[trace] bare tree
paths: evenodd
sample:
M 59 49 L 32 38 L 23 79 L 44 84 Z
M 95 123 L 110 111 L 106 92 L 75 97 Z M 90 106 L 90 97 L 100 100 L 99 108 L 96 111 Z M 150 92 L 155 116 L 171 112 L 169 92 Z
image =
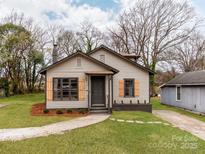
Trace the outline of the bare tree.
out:
M 186 2 L 178 2 L 174 0 L 148 0 L 150 1 L 139 0 L 134 7 L 129 10 L 124 12 L 120 17 L 118 24 L 119 26 L 117 30 L 111 30 L 111 35 L 113 39 L 113 44 L 118 45 L 119 51 L 123 51 L 129 53 L 135 53 L 140 55 L 142 64 L 147 67 L 154 71 L 158 62 L 164 59 L 163 55 L 171 48 L 185 41 L 189 36 L 192 31 L 198 26 L 199 22 L 195 20 L 195 15 L 192 7 Z M 152 88 L 154 84 L 154 75 L 151 79 Z
M 172 79 L 178 75 L 179 75 L 179 71 L 178 73 L 174 67 L 170 67 L 172 68 L 169 70 L 164 71 L 160 70 L 157 70 L 156 73 L 157 73 L 156 78 L 156 82 L 157 86 L 159 86 L 167 82 Z
M 166 57 L 170 59 L 171 64 L 177 64 L 182 72 L 187 72 L 192 71 L 201 70 L 205 69 L 205 40 L 204 36 L 201 35 L 200 32 L 193 32 L 193 33 L 186 41 L 181 44 L 176 45 L 168 54 Z
M 77 49 L 79 45 L 78 44 L 75 33 L 71 31 L 66 31 L 62 32 L 62 33 L 58 35 L 57 41 L 59 52 L 60 55 L 62 56 L 66 55 L 67 56 L 75 52 L 76 52 Z
M 78 38 L 79 49 L 85 52 L 89 52 L 93 49 L 95 48 L 102 42 L 103 38 L 103 34 L 95 27 L 90 23 L 88 22 L 84 22 L 81 24 L 80 30 L 81 31 L 77 32 L 77 36 Z

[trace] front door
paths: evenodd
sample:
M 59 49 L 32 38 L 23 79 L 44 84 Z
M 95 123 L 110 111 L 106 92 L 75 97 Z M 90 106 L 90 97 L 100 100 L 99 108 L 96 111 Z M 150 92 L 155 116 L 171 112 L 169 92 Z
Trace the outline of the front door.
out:
M 105 106 L 105 76 L 91 76 L 91 105 L 92 107 Z

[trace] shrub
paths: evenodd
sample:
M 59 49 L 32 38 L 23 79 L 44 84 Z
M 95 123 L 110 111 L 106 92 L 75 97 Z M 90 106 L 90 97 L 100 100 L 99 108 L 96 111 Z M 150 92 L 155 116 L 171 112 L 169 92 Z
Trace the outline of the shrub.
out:
M 72 109 L 67 109 L 67 113 L 72 113 L 73 112 Z
M 56 110 L 56 113 L 59 114 L 63 114 L 63 111 L 61 110 Z
M 45 113 L 49 113 L 49 110 L 48 109 L 44 109 L 43 112 Z

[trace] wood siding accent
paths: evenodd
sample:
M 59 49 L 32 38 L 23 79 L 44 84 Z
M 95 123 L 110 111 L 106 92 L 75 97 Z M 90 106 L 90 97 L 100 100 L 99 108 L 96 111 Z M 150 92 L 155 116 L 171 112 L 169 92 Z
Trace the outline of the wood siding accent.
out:
M 120 97 L 124 97 L 124 80 L 120 80 L 119 83 L 119 95 Z
M 139 96 L 139 81 L 137 80 L 135 80 L 134 85 L 134 94 L 135 96 Z
M 47 100 L 50 101 L 54 100 L 53 99 L 53 85 L 52 78 L 51 77 L 47 78 L 47 84 L 46 82 L 47 87 L 46 91 L 47 89 L 47 94 L 46 97 L 47 95 Z
M 85 87 L 85 77 L 80 77 L 79 80 L 79 87 L 78 92 L 79 90 L 79 96 L 78 94 L 79 98 L 79 101 L 85 101 L 85 90 L 86 92 Z
M 152 104 L 113 104 L 113 110 L 120 111 L 143 111 L 152 113 Z

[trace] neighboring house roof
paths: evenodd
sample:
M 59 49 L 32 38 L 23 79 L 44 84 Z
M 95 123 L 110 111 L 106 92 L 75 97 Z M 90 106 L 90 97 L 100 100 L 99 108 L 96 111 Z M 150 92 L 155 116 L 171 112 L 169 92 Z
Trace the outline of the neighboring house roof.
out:
M 205 85 L 205 70 L 201 71 L 190 72 L 184 73 L 180 75 L 176 76 L 176 77 L 169 81 L 165 84 L 160 87 L 162 87 L 166 86 L 181 85 Z
M 120 71 L 116 69 L 96 59 L 90 56 L 89 56 L 86 54 L 80 51 L 77 51 L 77 52 L 70 55 L 66 57 L 61 60 L 54 63 L 45 68 L 40 71 L 40 74 L 45 74 L 47 70 L 51 69 L 51 68 L 55 67 L 59 64 L 63 63 L 72 58 L 79 55 L 86 58 L 87 59 L 88 59 L 94 62 L 95 63 L 100 65 L 108 70 L 114 72 L 112 73 L 117 73 Z
M 155 74 L 155 72 L 151 70 L 150 69 L 143 66 L 127 58 L 120 54 L 109 48 L 104 45 L 100 45 L 100 46 L 91 51 L 92 52 L 90 52 L 86 54 L 90 55 L 100 50 L 101 49 L 103 49 L 115 55 L 123 60 L 124 60 L 137 67 L 138 68 L 139 68 L 150 73 L 151 74 Z

